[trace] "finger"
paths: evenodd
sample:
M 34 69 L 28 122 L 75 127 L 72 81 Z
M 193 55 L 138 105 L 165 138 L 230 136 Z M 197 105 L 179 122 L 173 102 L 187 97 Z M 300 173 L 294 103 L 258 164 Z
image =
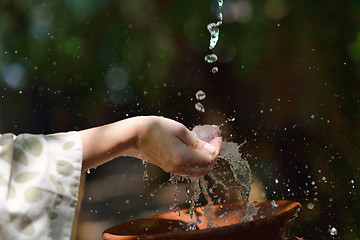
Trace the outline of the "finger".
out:
M 211 140 L 210 144 L 212 145 L 216 148 L 216 152 L 215 155 L 217 156 L 219 155 L 222 143 L 222 138 L 220 137 L 216 137 L 212 140 Z
M 178 144 L 175 139 L 174 146 L 175 146 L 174 151 L 173 159 L 174 161 L 171 168 L 167 170 L 173 173 L 192 176 L 202 176 L 211 170 L 214 164 L 216 157 L 215 155 L 209 155 L 209 154 L 186 145 L 177 138 Z M 200 145 L 202 144 L 200 141 Z
M 206 142 L 199 139 L 196 139 L 196 142 L 194 146 L 193 147 L 195 150 L 200 151 L 207 154 L 212 156 L 216 156 L 219 152 L 220 150 L 219 146 L 222 146 L 221 145 L 221 141 L 219 145 L 219 141 L 217 138 L 214 142 L 214 144 L 211 144 Z
M 202 150 L 201 145 L 204 144 L 202 145 L 206 144 L 204 142 L 200 140 L 198 145 L 198 149 L 190 146 L 186 146 L 186 145 L 182 143 L 179 150 L 179 155 L 177 156 L 181 156 L 181 161 L 185 167 L 190 167 L 203 168 L 207 168 L 213 163 L 216 158 L 216 154 L 210 154 L 206 151 Z
M 210 143 L 203 141 L 196 137 L 196 135 L 181 124 L 178 127 L 175 134 L 182 142 L 188 146 L 192 146 L 193 148 L 197 150 L 202 151 L 210 155 L 214 155 L 216 156 L 219 154 L 221 146 L 221 137 L 216 137 L 212 139 Z
M 195 146 L 197 143 L 197 138 L 195 134 L 188 129 L 183 125 L 179 123 L 175 131 L 175 136 L 181 140 L 185 145 L 190 146 Z

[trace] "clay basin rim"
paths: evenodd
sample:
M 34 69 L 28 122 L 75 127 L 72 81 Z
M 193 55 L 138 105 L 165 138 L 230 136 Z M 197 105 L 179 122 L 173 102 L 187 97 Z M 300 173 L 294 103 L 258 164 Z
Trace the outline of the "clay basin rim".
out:
M 120 224 L 106 229 L 103 233 L 103 239 L 108 240 L 115 240 L 119 239 L 123 240 L 162 239 L 185 239 L 202 240 L 219 239 L 223 240 L 227 239 L 268 240 L 277 240 L 289 235 L 290 229 L 292 222 L 296 217 L 301 207 L 301 203 L 285 200 L 277 201 L 258 201 L 259 209 L 253 220 L 246 222 L 239 222 L 244 214 L 244 207 L 242 203 L 231 203 L 214 205 L 213 207 L 215 218 L 213 223 L 216 227 L 207 228 L 208 219 L 203 207 L 196 208 L 193 218 L 188 215 L 189 209 L 187 209 L 150 216 Z M 189 231 L 190 226 L 196 227 L 194 231 Z

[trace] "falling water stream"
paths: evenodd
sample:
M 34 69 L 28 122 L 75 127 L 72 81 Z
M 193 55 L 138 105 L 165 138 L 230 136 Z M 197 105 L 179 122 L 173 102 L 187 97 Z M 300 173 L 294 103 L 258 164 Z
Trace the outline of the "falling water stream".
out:
M 238 198 L 246 207 L 243 221 L 247 221 L 251 220 L 253 215 L 257 212 L 258 208 L 256 203 L 250 205 L 248 201 L 252 183 L 251 172 L 248 162 L 243 159 L 239 150 L 242 145 L 223 141 L 220 154 L 214 167 L 206 176 L 200 177 L 188 177 L 172 175 L 169 181 L 176 184 L 180 181 L 187 181 L 190 185 L 190 189 L 187 189 L 187 196 L 189 197 L 190 209 L 189 215 L 192 217 L 194 215 L 196 204 L 199 200 L 200 194 L 202 193 L 207 203 L 204 208 L 208 221 L 208 227 L 212 227 L 213 223 L 215 217 L 212 208 L 215 202 L 220 204 L 226 202 L 226 198 L 230 197 L 232 191 L 237 190 L 239 195 Z M 219 29 L 220 25 L 222 25 L 223 17 L 221 10 L 223 5 L 223 0 L 217 0 L 218 6 L 217 22 L 208 23 L 207 28 L 210 34 L 210 38 L 209 49 L 212 50 L 216 47 L 219 37 L 220 30 Z M 200 101 L 205 99 L 206 95 L 204 91 L 200 90 L 195 93 L 196 100 L 195 109 L 200 112 L 205 112 L 205 108 Z M 207 63 L 212 64 L 216 63 L 219 57 L 214 53 L 209 53 L 204 58 Z M 222 188 L 221 192 L 226 193 L 221 196 L 215 192 L 218 188 Z M 220 70 L 214 65 L 211 72 L 216 73 Z M 171 206 L 170 210 L 175 210 L 174 205 L 178 206 L 175 200 L 175 204 Z M 176 193 L 174 193 L 175 197 L 176 200 Z
M 219 204 L 225 203 L 231 201 L 230 198 L 236 196 L 236 201 L 242 201 L 245 215 L 240 219 L 244 222 L 252 220 L 253 216 L 257 213 L 258 207 L 256 202 L 249 204 L 249 198 L 252 181 L 251 170 L 249 164 L 242 156 L 240 152 L 241 144 L 223 141 L 219 156 L 212 170 L 204 176 L 200 177 L 195 177 L 183 176 L 172 174 L 168 182 L 173 185 L 174 203 L 169 206 L 169 211 L 175 211 L 179 210 L 177 194 L 179 193 L 178 182 L 186 182 L 190 186 L 186 188 L 186 195 L 190 205 L 189 216 L 192 218 L 195 213 L 195 209 L 199 201 L 200 196 L 202 193 L 207 203 L 204 207 L 204 211 L 207 221 L 208 228 L 213 227 L 213 223 L 215 219 L 215 215 L 213 211 L 213 207 L 214 203 Z M 222 23 L 223 17 L 221 11 L 223 4 L 223 0 L 218 0 L 218 22 L 206 25 L 211 37 L 209 48 L 210 50 L 214 49 L 219 39 L 219 27 Z M 195 127 L 193 133 L 200 139 L 205 141 L 209 134 L 207 131 L 215 131 L 220 130 L 216 127 L 210 126 L 198 126 L 196 131 Z M 205 112 L 205 109 L 201 101 L 207 97 L 203 90 L 198 90 L 195 95 L 197 102 L 195 105 L 195 109 L 200 112 Z M 212 52 L 205 56 L 205 61 L 210 64 L 214 64 L 218 60 L 218 56 Z M 144 180 L 148 180 L 148 175 L 145 161 L 144 164 L 145 169 L 144 174 Z M 213 74 L 219 71 L 215 65 L 212 69 Z M 190 225 L 188 230 L 195 230 L 196 226 Z
M 221 11 L 223 4 L 223 0 L 217 0 L 218 4 L 218 13 L 217 18 L 218 16 L 218 21 L 216 22 L 210 23 L 206 26 L 210 34 L 210 38 L 209 49 L 212 50 L 215 48 L 219 39 L 219 32 L 220 34 L 219 26 L 222 25 L 223 16 Z M 209 53 L 204 58 L 206 62 L 210 64 L 214 64 L 218 59 L 217 55 L 213 53 Z M 205 108 L 202 103 L 198 102 L 195 105 L 195 109 L 200 112 L 205 112 Z M 213 67 L 211 71 L 211 72 L 215 74 L 219 71 L 218 67 L 214 66 Z M 201 99 L 197 98 L 198 94 L 202 90 L 199 90 L 196 95 L 197 100 L 202 100 L 206 97 L 205 96 Z
M 223 16 L 221 11 L 223 4 L 223 0 L 218 0 L 218 21 L 207 25 L 207 28 L 210 34 L 210 41 L 209 48 L 210 50 L 214 49 L 219 39 L 219 32 L 220 34 L 219 26 L 222 25 Z M 218 58 L 216 54 L 212 53 L 205 56 L 205 61 L 209 63 L 214 63 L 216 62 Z M 214 66 L 212 69 L 213 74 L 214 73 L 218 72 L 218 68 Z

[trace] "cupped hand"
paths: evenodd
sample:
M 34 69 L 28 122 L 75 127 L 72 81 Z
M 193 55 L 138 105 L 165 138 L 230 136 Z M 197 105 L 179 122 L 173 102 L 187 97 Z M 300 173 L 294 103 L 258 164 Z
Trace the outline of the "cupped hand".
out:
M 207 143 L 197 138 L 194 133 L 193 133 L 182 124 L 173 120 L 162 117 L 152 116 L 146 116 L 142 117 L 137 117 L 138 127 L 139 125 L 135 150 L 135 156 L 141 158 L 145 161 L 152 163 L 160 167 L 167 172 L 192 176 L 200 176 L 204 175 L 211 170 L 220 151 L 221 143 L 222 141 L 220 137 L 216 137 Z

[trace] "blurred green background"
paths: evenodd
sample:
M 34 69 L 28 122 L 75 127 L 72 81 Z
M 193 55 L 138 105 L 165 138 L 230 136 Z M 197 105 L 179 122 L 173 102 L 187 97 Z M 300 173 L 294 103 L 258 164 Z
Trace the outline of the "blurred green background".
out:
M 225 0 L 223 8 L 224 23 L 220 28 L 220 39 L 213 52 L 208 49 L 210 36 L 206 27 L 208 23 L 216 21 L 217 1 L 171 0 L 54 0 L 48 1 L 26 0 L 0 0 L 0 131 L 18 133 L 49 133 L 82 129 L 103 124 L 133 116 L 150 114 L 161 115 L 180 121 L 190 128 L 197 124 L 221 124 L 225 139 L 237 142 L 248 141 L 243 150 L 254 172 L 259 193 L 252 198 L 283 199 L 298 201 L 304 205 L 293 227 L 293 233 L 306 239 L 360 239 L 359 177 L 360 167 L 359 135 L 360 131 L 360 1 L 353 1 Z M 149 166 L 149 181 L 143 181 L 143 166 L 140 160 L 121 158 L 91 171 L 87 178 L 85 197 L 79 223 L 79 239 L 100 239 L 104 229 L 120 222 L 165 211 L 174 200 L 172 186 L 160 191 L 157 186 L 169 177 L 156 167 Z M 206 110 L 203 114 L 195 110 L 195 93 L 200 89 L 206 92 L 207 96 L 202 102 Z M 204 56 L 209 53 L 216 53 L 220 59 L 214 64 L 205 63 Z M 220 70 L 215 75 L 210 71 L 216 65 Z M 332 227 L 338 231 L 336 235 L 329 234 Z M 184 198 L 181 189 L 176 198 Z

